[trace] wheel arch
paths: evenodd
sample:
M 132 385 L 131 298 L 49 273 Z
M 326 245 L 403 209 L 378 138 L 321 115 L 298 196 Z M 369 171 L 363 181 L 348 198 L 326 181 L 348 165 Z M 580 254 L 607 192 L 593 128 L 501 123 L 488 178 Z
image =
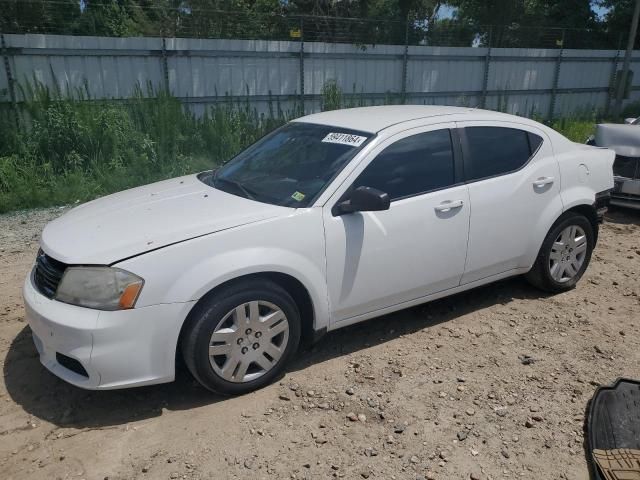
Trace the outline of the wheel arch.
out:
M 585 216 L 590 222 L 594 236 L 594 246 L 597 241 L 600 220 L 598 212 L 598 209 L 604 207 L 608 204 L 608 189 L 600 193 L 595 192 L 593 188 L 584 184 L 580 184 L 568 188 L 561 193 L 564 208 L 562 213 L 555 222 L 568 212 L 576 213 Z
M 592 226 L 592 230 L 594 237 L 594 247 L 597 242 L 599 229 L 599 223 L 597 211 L 594 205 L 588 204 L 579 204 L 574 206 L 573 206 L 567 210 L 560 216 L 556 222 L 564 215 L 570 212 L 579 214 L 587 218 Z
M 553 223 L 550 227 L 539 249 L 535 262 L 525 276 L 530 283 L 541 290 L 553 293 L 557 293 L 565 291 L 574 287 L 586 270 L 588 266 L 598 233 L 598 216 L 595 206 L 583 203 L 577 203 L 570 208 L 563 211 Z M 552 279 L 546 264 L 549 260 L 548 255 L 544 253 L 549 246 L 545 247 L 546 243 L 555 241 L 557 232 L 564 232 L 564 230 L 556 230 L 561 227 L 566 230 L 567 226 L 561 222 L 568 221 L 570 226 L 572 219 L 578 216 L 583 218 L 581 223 L 585 222 L 591 225 L 591 229 L 593 236 L 593 246 L 591 250 L 587 249 L 586 266 L 581 265 L 577 271 L 568 281 L 563 284 Z M 554 236 L 550 237 L 552 231 Z
M 590 222 L 594 236 L 594 247 L 598 238 L 599 223 L 597 211 L 594 205 L 586 203 L 580 203 L 578 202 L 569 208 L 564 210 L 549 223 L 544 234 L 540 240 L 536 242 L 535 255 L 531 259 L 528 265 L 530 268 L 532 267 L 545 239 L 547 235 L 554 227 L 561 220 L 568 214 L 572 213 L 576 213 L 586 217 Z
M 291 275 L 285 273 L 274 271 L 259 272 L 241 275 L 223 282 L 215 286 L 202 296 L 191 308 L 182 325 L 178 336 L 176 348 L 176 360 L 181 352 L 181 345 L 184 334 L 194 320 L 197 314 L 199 306 L 218 293 L 222 290 L 230 286 L 250 280 L 268 280 L 277 284 L 289 293 L 300 310 L 302 341 L 311 342 L 315 340 L 319 334 L 323 333 L 327 328 L 316 331 L 316 313 L 311 295 L 308 290 L 300 280 Z

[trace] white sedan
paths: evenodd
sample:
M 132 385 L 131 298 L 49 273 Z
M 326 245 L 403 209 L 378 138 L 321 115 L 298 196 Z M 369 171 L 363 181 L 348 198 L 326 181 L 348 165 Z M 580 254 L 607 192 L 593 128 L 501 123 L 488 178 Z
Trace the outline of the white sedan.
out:
M 326 112 L 299 118 L 266 136 L 215 171 L 168 180 L 101 198 L 73 209 L 45 227 L 35 267 L 24 283 L 26 313 L 42 363 L 54 374 L 75 385 L 91 389 L 111 389 L 173 381 L 177 355 L 182 355 L 190 371 L 207 389 L 226 394 L 239 394 L 264 386 L 281 374 L 301 342 L 338 328 L 522 273 L 536 286 L 555 293 L 573 288 L 587 269 L 612 184 L 613 151 L 573 143 L 550 128 L 525 118 L 474 109 L 427 106 L 384 106 Z

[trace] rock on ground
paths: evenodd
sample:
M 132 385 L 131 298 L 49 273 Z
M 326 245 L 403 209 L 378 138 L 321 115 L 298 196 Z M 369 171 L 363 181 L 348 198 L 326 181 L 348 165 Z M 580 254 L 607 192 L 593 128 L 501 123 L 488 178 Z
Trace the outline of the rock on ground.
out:
M 61 212 L 57 208 L 0 216 L 0 345 L 3 374 L 0 383 L 0 468 L 5 479 L 173 479 L 248 478 L 301 479 L 348 478 L 394 479 L 586 478 L 588 473 L 583 446 L 584 409 L 596 386 L 622 376 L 637 377 L 640 370 L 640 338 L 637 334 L 640 304 L 640 214 L 615 211 L 602 228 L 599 243 L 584 279 L 574 291 L 549 297 L 515 278 L 331 333 L 313 349 L 301 351 L 282 381 L 240 398 L 221 398 L 204 391 L 182 370 L 173 384 L 110 392 L 84 392 L 57 379 L 40 365 L 25 321 L 20 290 L 38 248 L 38 237 L 44 223 Z

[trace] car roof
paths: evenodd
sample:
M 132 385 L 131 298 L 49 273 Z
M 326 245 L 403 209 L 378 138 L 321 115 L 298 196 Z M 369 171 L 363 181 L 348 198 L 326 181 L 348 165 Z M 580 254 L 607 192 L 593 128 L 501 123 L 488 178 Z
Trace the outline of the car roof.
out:
M 469 120 L 475 119 L 498 120 L 513 119 L 513 116 L 496 112 L 465 107 L 425 105 L 390 105 L 352 108 L 322 112 L 305 116 L 293 121 L 311 123 L 363 131 L 363 132 L 376 133 L 384 129 L 400 123 L 426 118 L 442 117 L 449 115 L 470 115 Z

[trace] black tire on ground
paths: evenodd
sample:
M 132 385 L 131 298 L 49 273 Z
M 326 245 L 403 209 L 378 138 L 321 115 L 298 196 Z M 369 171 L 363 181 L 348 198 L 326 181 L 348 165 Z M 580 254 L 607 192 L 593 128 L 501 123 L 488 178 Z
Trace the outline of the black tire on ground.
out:
M 270 383 L 282 373 L 286 365 L 297 350 L 300 341 L 301 323 L 299 310 L 293 298 L 279 285 L 267 279 L 251 279 L 236 283 L 222 289 L 199 303 L 190 314 L 181 342 L 181 349 L 184 360 L 190 372 L 204 387 L 216 393 L 227 395 L 240 395 L 261 388 Z M 284 353 L 273 367 L 261 376 L 253 380 L 238 383 L 226 380 L 215 372 L 210 362 L 209 347 L 212 333 L 225 315 L 239 305 L 256 300 L 269 302 L 280 308 L 284 313 L 289 324 L 289 334 Z
M 560 293 L 574 288 L 583 275 L 587 268 L 595 245 L 595 235 L 591 222 L 583 215 L 573 212 L 566 212 L 553 225 L 544 240 L 532 269 L 525 276 L 529 283 L 542 290 L 552 293 Z M 570 280 L 563 282 L 556 281 L 551 275 L 550 268 L 550 256 L 554 242 L 559 236 L 563 230 L 572 225 L 579 226 L 584 231 L 587 238 L 587 247 L 583 263 L 577 273 Z

